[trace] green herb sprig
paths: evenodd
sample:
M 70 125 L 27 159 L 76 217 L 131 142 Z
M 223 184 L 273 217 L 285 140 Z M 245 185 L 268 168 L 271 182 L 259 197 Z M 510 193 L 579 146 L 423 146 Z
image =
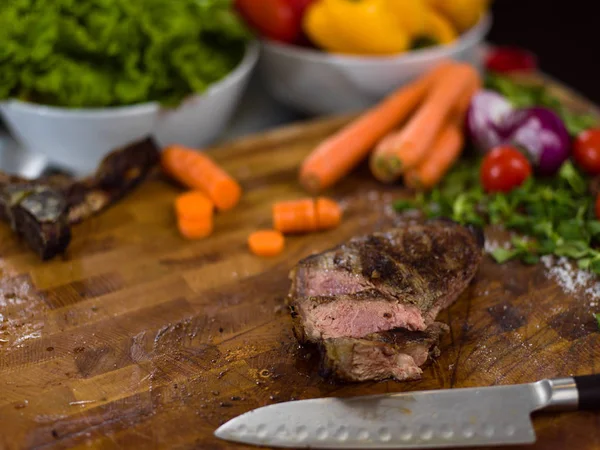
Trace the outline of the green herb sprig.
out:
M 512 238 L 509 248 L 496 248 L 491 254 L 498 263 L 516 259 L 528 264 L 535 264 L 544 254 L 570 258 L 577 261 L 578 267 L 600 275 L 600 253 L 596 244 L 600 239 L 600 221 L 596 220 L 592 195 L 587 192 L 587 180 L 569 161 L 564 164 L 557 175 L 548 179 L 529 178 L 522 186 L 508 193 L 486 194 L 479 184 L 479 161 L 465 160 L 459 163 L 446 177 L 440 185 L 429 194 L 420 194 L 415 200 L 398 202 L 394 205 L 396 210 L 421 209 L 429 218 L 448 217 L 460 223 L 482 226 L 489 224 L 502 226 L 519 234 Z

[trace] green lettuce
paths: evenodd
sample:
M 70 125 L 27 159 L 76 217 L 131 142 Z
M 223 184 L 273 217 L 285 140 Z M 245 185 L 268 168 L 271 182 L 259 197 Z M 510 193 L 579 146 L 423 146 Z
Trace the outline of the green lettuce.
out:
M 228 73 L 241 61 L 250 34 L 228 0 L 0 0 L 0 99 L 15 98 L 38 103 L 67 107 L 107 107 L 155 101 L 174 106 L 189 94 L 201 92 Z

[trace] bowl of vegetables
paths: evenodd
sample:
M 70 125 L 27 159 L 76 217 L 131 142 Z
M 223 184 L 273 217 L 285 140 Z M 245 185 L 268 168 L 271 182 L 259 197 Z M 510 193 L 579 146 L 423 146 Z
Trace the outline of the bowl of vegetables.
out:
M 40 2 L 30 7 L 19 2 L 4 2 L 0 7 L 0 37 L 6 50 L 1 57 L 0 111 L 12 135 L 29 151 L 43 154 L 53 163 L 79 173 L 91 171 L 108 152 L 151 134 L 163 146 L 173 142 L 196 147 L 207 144 L 219 134 L 231 116 L 258 59 L 259 47 L 229 1 L 216 0 L 183 0 L 176 2 L 149 0 L 130 2 L 92 0 L 81 4 Z
M 266 87 L 272 96 L 291 107 L 308 114 L 324 114 L 343 113 L 363 109 L 372 105 L 394 90 L 421 75 L 445 59 L 453 59 L 468 62 L 480 68 L 482 52 L 479 47 L 491 25 L 491 18 L 487 12 L 488 2 L 484 0 L 289 0 L 266 1 L 259 9 L 258 3 L 250 0 L 238 0 L 237 5 L 247 22 L 262 38 L 262 53 L 258 69 Z

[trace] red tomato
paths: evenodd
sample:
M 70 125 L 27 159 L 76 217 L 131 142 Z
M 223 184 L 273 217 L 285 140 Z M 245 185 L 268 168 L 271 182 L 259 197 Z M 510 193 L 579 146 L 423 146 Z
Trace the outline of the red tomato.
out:
M 299 36 L 301 31 L 300 22 L 296 14 L 297 9 L 287 0 L 236 0 L 236 6 L 245 20 L 263 36 L 273 40 L 289 43 L 293 43 Z
M 598 220 L 600 220 L 600 193 L 598 196 L 597 194 L 595 205 L 595 213 Z
M 579 134 L 575 140 L 573 146 L 573 157 L 580 167 L 589 174 L 596 175 L 600 174 L 600 129 L 589 129 Z
M 500 47 L 490 51 L 486 59 L 485 67 L 490 71 L 504 73 L 518 71 L 524 71 L 529 72 L 534 71 L 537 67 L 537 59 L 532 53 L 518 48 L 508 47 Z
M 510 146 L 499 146 L 488 153 L 484 159 L 481 168 L 480 177 L 481 183 L 485 191 L 490 192 L 507 192 L 519 186 L 531 175 L 532 171 L 531 165 L 525 156 L 515 148 Z

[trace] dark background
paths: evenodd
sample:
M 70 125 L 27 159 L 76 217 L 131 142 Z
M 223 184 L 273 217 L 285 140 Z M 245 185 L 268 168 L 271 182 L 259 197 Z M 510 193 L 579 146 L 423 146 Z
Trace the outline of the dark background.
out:
M 600 0 L 495 0 L 493 6 L 494 24 L 488 40 L 495 44 L 513 45 L 526 48 L 536 53 L 539 59 L 541 70 L 569 85 L 595 102 L 600 105 L 600 12 Z

